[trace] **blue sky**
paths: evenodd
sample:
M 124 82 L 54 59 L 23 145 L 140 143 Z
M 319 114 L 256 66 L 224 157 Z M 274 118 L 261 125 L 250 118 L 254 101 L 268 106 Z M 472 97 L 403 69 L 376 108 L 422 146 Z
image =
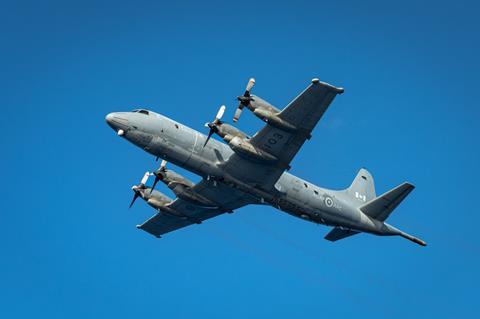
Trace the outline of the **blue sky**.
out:
M 474 317 L 477 311 L 479 252 L 477 195 L 479 152 L 478 136 L 479 8 L 475 2 L 404 1 L 322 2 L 162 2 L 20 1 L 0 3 L 1 90 L 2 201 L 1 208 L 0 317 L 5 318 L 67 318 L 111 317 L 222 318 L 363 317 L 376 318 L 435 317 Z M 233 116 L 236 95 L 241 94 L 249 77 L 256 76 L 255 93 L 282 108 L 316 77 L 346 89 L 334 102 L 308 142 L 294 160 L 291 172 L 324 187 L 340 189 L 348 186 L 360 167 L 367 167 L 375 177 L 378 194 L 408 179 L 418 187 L 390 218 L 388 222 L 429 242 L 425 249 L 400 238 L 382 238 L 363 234 L 333 244 L 322 239 L 329 229 L 299 220 L 268 207 L 250 207 L 168 235 L 159 241 L 134 227 L 154 213 L 143 202 L 128 210 L 132 185 L 138 182 L 145 171 L 155 169 L 154 159 L 116 136 L 104 121 L 106 113 L 142 107 L 152 109 L 201 131 L 222 103 L 227 105 L 227 117 Z M 245 112 L 238 126 L 250 134 L 261 128 L 261 122 Z

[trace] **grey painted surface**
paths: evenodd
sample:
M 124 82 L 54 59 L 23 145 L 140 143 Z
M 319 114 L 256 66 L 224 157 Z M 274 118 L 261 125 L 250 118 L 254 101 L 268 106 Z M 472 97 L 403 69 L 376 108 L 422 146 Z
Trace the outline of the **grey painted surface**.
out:
M 383 222 L 413 188 L 411 184 L 405 183 L 381 196 L 376 198 L 372 174 L 362 168 L 349 188 L 341 191 L 329 190 L 310 183 L 285 171 L 336 95 L 344 91 L 328 84 L 314 80 L 307 88 L 283 110 L 270 116 L 287 121 L 290 126 L 283 129 L 268 123 L 252 138 L 241 135 L 237 129 L 227 129 L 229 125 L 219 121 L 215 122 L 222 137 L 228 144 L 212 139 L 204 146 L 207 136 L 184 125 L 152 111 L 115 112 L 106 116 L 107 123 L 123 138 L 151 154 L 203 177 L 201 182 L 193 186 L 186 180 L 176 191 L 178 198 L 170 202 L 158 191 L 150 192 L 150 188 L 140 184 L 141 197 L 159 212 L 139 227 L 156 236 L 214 217 L 249 204 L 268 204 L 294 216 L 316 223 L 336 227 L 325 238 L 334 241 L 362 232 L 380 235 L 399 235 L 424 246 L 424 242 Z M 175 191 L 170 180 L 161 180 Z M 173 176 L 178 176 L 170 169 L 166 169 Z M 261 114 L 267 114 L 269 110 L 275 110 L 270 107 Z

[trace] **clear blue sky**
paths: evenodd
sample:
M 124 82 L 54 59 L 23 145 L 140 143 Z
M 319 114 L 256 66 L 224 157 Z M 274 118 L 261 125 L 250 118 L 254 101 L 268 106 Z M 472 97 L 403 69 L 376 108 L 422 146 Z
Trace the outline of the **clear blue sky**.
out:
M 170 2 L 18 1 L 0 3 L 1 94 L 1 206 L 0 318 L 91 318 L 103 316 L 119 318 L 283 318 L 302 317 L 349 318 L 478 317 L 479 253 L 478 165 L 480 160 L 478 91 L 479 85 L 479 7 L 475 2 L 453 1 L 351 2 L 320 1 L 272 2 Z M 367 167 L 375 177 L 378 194 L 408 179 L 418 187 L 390 218 L 388 222 L 429 242 L 425 249 L 401 238 L 382 238 L 363 234 L 333 244 L 322 239 L 329 229 L 307 223 L 267 207 L 250 207 L 168 235 L 159 241 L 134 227 L 154 213 L 141 201 L 128 211 L 132 185 L 138 182 L 145 171 L 155 169 L 154 158 L 117 137 L 103 120 L 108 112 L 147 107 L 202 131 L 221 104 L 227 104 L 227 117 L 231 117 L 239 95 L 252 75 L 258 80 L 254 92 L 282 108 L 315 77 L 345 88 L 345 93 L 337 98 L 292 164 L 292 173 L 330 189 L 347 187 L 360 167 Z M 258 120 L 246 112 L 239 127 L 252 134 L 262 126 Z

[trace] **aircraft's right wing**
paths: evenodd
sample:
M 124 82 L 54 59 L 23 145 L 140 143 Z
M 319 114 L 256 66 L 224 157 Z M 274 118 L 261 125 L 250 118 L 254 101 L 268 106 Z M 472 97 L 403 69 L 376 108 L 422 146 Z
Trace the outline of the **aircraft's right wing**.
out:
M 142 224 L 136 227 L 143 230 L 157 237 L 175 230 L 194 224 L 198 224 L 206 220 L 241 207 L 253 203 L 253 199 L 244 193 L 237 190 L 233 189 L 222 183 L 215 183 L 205 180 L 203 180 L 194 186 L 193 190 L 200 195 L 212 201 L 218 206 L 212 207 L 208 207 L 196 205 L 179 198 L 175 199 L 168 207 L 172 209 L 176 214 L 172 213 L 160 212 L 153 216 Z

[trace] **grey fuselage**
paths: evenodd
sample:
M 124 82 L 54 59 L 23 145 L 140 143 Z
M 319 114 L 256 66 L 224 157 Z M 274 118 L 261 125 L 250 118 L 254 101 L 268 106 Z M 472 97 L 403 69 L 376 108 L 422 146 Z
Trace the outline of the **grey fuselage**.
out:
M 226 161 L 235 153 L 229 146 L 212 138 L 204 147 L 207 136 L 197 131 L 150 110 L 148 114 L 125 112 L 110 113 L 106 119 L 108 124 L 123 137 L 140 148 L 155 156 L 166 160 L 204 178 L 217 177 L 223 177 L 225 173 L 222 169 L 218 159 L 219 157 Z M 256 189 L 252 186 L 243 186 L 248 188 L 248 192 L 260 198 L 256 204 L 268 204 L 294 216 L 316 223 L 332 226 L 338 226 L 349 229 L 381 235 L 390 235 L 397 234 L 397 230 L 389 225 L 369 217 L 362 212 L 354 201 L 345 191 L 328 190 L 308 182 L 285 171 L 275 185 L 277 192 L 267 192 Z

